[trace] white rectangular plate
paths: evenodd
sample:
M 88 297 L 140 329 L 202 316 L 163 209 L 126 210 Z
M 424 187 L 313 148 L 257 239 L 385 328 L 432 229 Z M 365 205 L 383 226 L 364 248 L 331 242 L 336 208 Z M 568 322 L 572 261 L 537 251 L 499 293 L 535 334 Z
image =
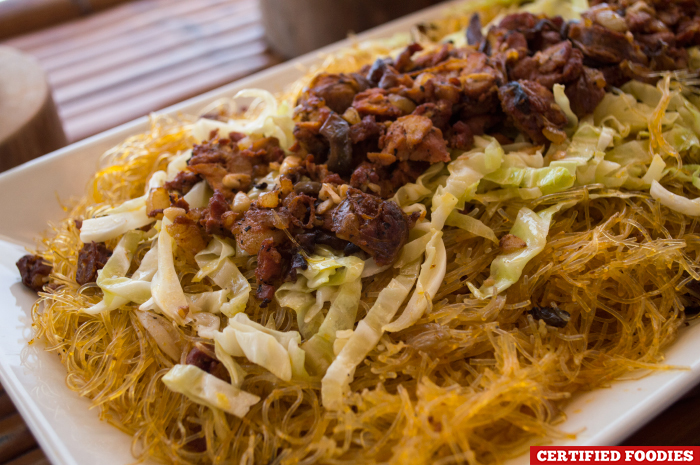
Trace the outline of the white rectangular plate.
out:
M 31 429 L 51 462 L 57 465 L 71 465 L 97 463 L 104 465 L 120 465 L 134 462 L 130 452 L 131 438 L 104 422 L 99 421 L 88 400 L 80 398 L 65 386 L 65 370 L 56 356 L 45 351 L 42 342 L 27 346 L 32 336 L 30 311 L 36 296 L 21 284 L 15 263 L 25 252 L 25 246 L 35 246 L 35 239 L 47 229 L 46 221 L 62 219 L 65 214 L 56 200 L 81 195 L 101 153 L 130 135 L 144 131 L 149 123 L 144 117 L 37 159 L 0 175 L 0 305 L 3 323 L 0 327 L 0 380 Z M 597 390 L 578 396 L 567 408 L 568 420 L 561 426 L 562 430 L 579 433 L 576 440 L 566 444 L 589 445 L 610 445 L 620 442 L 700 381 L 700 326 L 694 325 L 683 330 L 678 341 L 667 351 L 668 364 L 687 366 L 688 370 L 665 371 L 640 379 L 614 383 L 611 388 Z M 257 87 L 276 92 L 303 74 L 303 69 L 319 60 L 319 55 L 350 45 L 346 40 L 163 110 L 167 113 L 195 113 L 217 98 L 231 96 L 243 88 Z M 359 35 L 358 40 L 382 37 L 409 30 L 416 23 L 443 16 L 450 3 L 427 9 Z M 512 463 L 526 463 L 529 457 L 523 456 Z

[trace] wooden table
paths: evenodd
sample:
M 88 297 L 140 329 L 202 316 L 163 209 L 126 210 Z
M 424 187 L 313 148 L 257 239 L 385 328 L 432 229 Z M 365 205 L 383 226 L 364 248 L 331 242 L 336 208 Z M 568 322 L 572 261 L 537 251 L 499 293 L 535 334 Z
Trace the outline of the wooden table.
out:
M 52 28 L 8 40 L 3 43 L 35 56 L 47 73 L 68 141 L 73 142 L 230 82 L 279 62 L 280 58 L 269 51 L 265 41 L 257 0 L 139 0 Z

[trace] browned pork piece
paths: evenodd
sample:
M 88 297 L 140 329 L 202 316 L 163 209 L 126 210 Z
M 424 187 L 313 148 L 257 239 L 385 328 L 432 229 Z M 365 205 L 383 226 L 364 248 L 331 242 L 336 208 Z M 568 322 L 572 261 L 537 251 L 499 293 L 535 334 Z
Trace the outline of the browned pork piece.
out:
M 549 141 L 561 144 L 566 139 L 566 135 L 562 130 L 567 122 L 566 116 L 554 101 L 553 94 L 546 88 L 537 82 L 524 80 L 511 82 L 499 88 L 499 96 L 501 100 L 504 112 L 509 115 L 517 128 L 529 136 L 534 142 L 543 144 Z
M 104 267 L 112 252 L 108 249 L 104 243 L 91 242 L 83 246 L 79 252 L 77 265 L 76 278 L 76 282 L 81 285 L 91 282 L 96 282 L 98 271 Z
M 216 357 L 214 353 L 214 346 L 197 343 L 190 351 L 187 355 L 185 363 L 189 365 L 193 365 L 208 373 L 209 373 L 226 382 L 230 382 L 230 376 L 227 369 L 225 367 Z
M 433 122 L 425 116 L 411 115 L 397 119 L 390 127 L 380 143 L 383 147 L 382 153 L 388 157 L 381 159 L 380 164 L 387 165 L 397 160 L 402 161 L 410 160 L 415 161 L 426 161 L 430 163 L 445 162 L 450 161 L 447 145 L 441 131 L 433 126 Z
M 580 23 L 573 23 L 569 26 L 568 35 L 569 39 L 580 49 L 587 58 L 603 63 L 608 63 L 612 64 L 619 63 L 624 60 L 646 65 L 648 61 L 647 57 L 643 54 L 638 44 L 631 40 L 630 37 L 622 33 L 611 30 L 597 24 L 587 27 Z
M 49 274 L 51 273 L 52 267 L 43 261 L 41 257 L 37 255 L 33 255 L 29 254 L 22 257 L 17 261 L 16 265 L 20 273 L 23 284 L 36 292 L 39 292 L 43 290 L 44 286 L 49 280 Z
M 256 294 L 259 299 L 263 300 L 264 304 L 272 301 L 275 289 L 274 282 L 281 279 L 285 269 L 285 264 L 282 256 L 275 246 L 273 238 L 268 238 L 263 241 L 258 253 L 258 263 L 255 272 L 256 279 L 258 283 Z
M 263 138 L 252 141 L 245 149 L 241 150 L 238 143 L 230 139 L 213 139 L 202 144 L 194 146 L 192 158 L 188 161 L 188 171 L 198 175 L 205 179 L 212 189 L 220 192 L 225 198 L 232 198 L 235 190 L 249 190 L 253 179 L 266 175 L 269 171 L 269 163 L 283 161 L 284 154 L 276 138 Z M 183 175 L 183 181 L 187 175 Z M 171 188 L 177 187 L 171 184 Z
M 526 57 L 518 62 L 511 71 L 511 77 L 515 80 L 526 80 L 535 81 L 548 88 L 552 88 L 556 83 L 567 83 L 575 80 L 581 75 L 583 68 L 583 55 L 581 51 L 573 48 L 570 41 L 563 41 L 537 52 L 531 57 Z
M 401 248 L 407 240 L 410 227 L 409 220 L 400 208 L 394 202 L 382 201 L 375 196 L 364 193 L 356 189 L 349 189 L 345 200 L 333 211 L 332 220 L 332 230 L 340 238 L 348 241 L 358 246 L 370 254 L 379 266 L 393 263 L 398 257 Z
M 319 73 L 311 82 L 308 89 L 302 96 L 300 100 L 302 104 L 307 100 L 313 97 L 323 99 L 323 103 L 333 111 L 342 114 L 352 104 L 356 94 L 370 87 L 370 84 L 365 77 L 357 73 L 349 74 L 339 74 Z

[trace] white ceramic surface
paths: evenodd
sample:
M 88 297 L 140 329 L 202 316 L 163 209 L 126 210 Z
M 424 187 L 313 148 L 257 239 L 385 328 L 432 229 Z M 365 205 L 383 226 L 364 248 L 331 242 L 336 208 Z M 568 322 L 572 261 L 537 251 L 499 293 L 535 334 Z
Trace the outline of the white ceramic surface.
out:
M 11 170 L 0 175 L 0 309 L 3 323 L 0 327 L 0 380 L 53 464 L 65 465 L 89 464 L 120 465 L 134 462 L 130 452 L 131 438 L 97 418 L 97 413 L 89 409 L 89 401 L 78 397 L 65 386 L 65 369 L 55 356 L 44 351 L 42 343 L 27 345 L 32 336 L 30 310 L 36 296 L 21 285 L 15 263 L 25 252 L 24 247 L 33 245 L 36 237 L 46 230 L 46 221 L 60 219 L 65 215 L 57 200 L 81 195 L 100 154 L 129 135 L 145 130 L 148 120 L 144 117 L 70 146 Z M 668 352 L 667 363 L 686 366 L 688 370 L 666 371 L 640 379 L 615 383 L 611 388 L 598 390 L 579 396 L 567 409 L 568 419 L 560 428 L 572 432 L 579 432 L 577 440 L 568 444 L 591 445 L 610 445 L 621 441 L 700 381 L 700 325 L 684 329 L 676 344 Z M 303 73 L 303 68 L 317 61 L 320 54 L 349 45 L 344 41 L 163 110 L 168 113 L 194 113 L 216 98 L 232 95 L 242 88 L 259 87 L 278 92 Z M 443 15 L 449 4 L 442 4 L 359 35 L 359 39 L 382 37 L 410 29 L 416 23 Z M 528 456 L 514 460 L 513 464 L 527 463 Z

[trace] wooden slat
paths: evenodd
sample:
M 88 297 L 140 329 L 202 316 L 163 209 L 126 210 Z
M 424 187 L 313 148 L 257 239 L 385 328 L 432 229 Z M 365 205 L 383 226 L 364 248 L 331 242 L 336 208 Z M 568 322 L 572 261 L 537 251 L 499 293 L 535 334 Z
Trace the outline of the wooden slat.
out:
M 26 425 L 19 414 L 14 414 L 0 420 L 0 463 L 8 461 L 36 447 L 36 442 Z
M 4 391 L 0 395 L 0 418 L 6 417 L 17 412 L 15 407 L 8 395 Z
M 165 92 L 164 87 L 177 82 L 193 82 L 194 87 L 200 87 L 195 83 L 202 82 L 202 76 L 212 73 L 212 65 L 220 72 L 230 68 L 231 72 L 230 80 L 241 74 L 236 68 L 243 61 L 248 61 L 252 58 L 259 57 L 260 52 L 265 50 L 266 44 L 260 39 L 248 41 L 243 47 L 226 50 L 205 59 L 196 59 L 188 62 L 186 66 L 178 66 L 161 73 L 154 73 L 139 79 L 136 83 L 118 86 L 72 102 L 67 102 L 61 107 L 62 115 L 65 119 L 69 120 L 108 108 L 112 105 L 123 103 L 125 100 L 151 94 L 159 94 Z M 193 91 L 187 91 L 187 95 L 192 95 Z M 174 96 L 171 98 L 184 97 L 184 93 L 182 96 Z
M 63 23 L 79 17 L 112 7 L 131 0 L 2 0 L 0 4 L 0 39 L 7 38 Z
M 75 18 L 80 16 L 81 12 L 80 8 L 70 0 L 10 0 L 0 3 L 0 39 L 8 38 L 29 31 L 33 31 Z
M 83 66 L 87 65 L 95 69 L 101 66 L 106 67 L 111 64 L 112 68 L 123 59 L 124 54 L 134 53 L 140 56 L 171 51 L 173 47 L 180 46 L 192 40 L 197 40 L 216 34 L 211 29 L 219 30 L 234 29 L 236 18 L 257 11 L 253 5 L 243 4 L 228 8 L 224 11 L 215 8 L 205 9 L 185 18 L 167 18 L 152 27 L 146 27 L 115 40 L 104 42 L 86 44 L 83 48 L 47 57 L 41 61 L 46 71 L 52 74 L 54 80 L 58 81 L 63 71 L 70 70 L 75 74 L 82 72 L 89 74 L 93 69 L 84 70 Z
M 33 33 L 20 36 L 10 39 L 5 43 L 21 49 L 30 51 L 35 48 L 77 37 L 114 24 L 129 18 L 134 15 L 134 8 L 141 8 L 145 10 L 158 7 L 152 3 L 142 3 L 140 2 L 135 4 L 136 6 L 129 8 L 116 8 L 80 21 L 75 21 Z M 185 2 L 188 0 L 163 0 L 168 2 L 172 5 L 178 2 Z
M 49 461 L 44 454 L 39 448 L 35 448 L 29 452 L 16 458 L 11 461 L 6 463 L 5 465 L 51 465 Z
M 76 67 L 78 72 L 68 69 L 49 74 L 49 81 L 54 89 L 54 97 L 59 106 L 84 96 L 99 92 L 124 83 L 136 83 L 145 76 L 156 73 L 164 73 L 176 66 L 187 66 L 191 61 L 211 58 L 215 58 L 216 54 L 227 49 L 245 45 L 249 41 L 262 38 L 264 34 L 262 27 L 256 23 L 259 18 L 257 12 L 237 18 L 240 27 L 232 30 L 226 30 L 221 34 L 194 38 L 171 53 L 166 50 L 161 53 L 156 52 L 142 56 L 136 51 L 125 51 L 125 56 L 118 57 L 113 68 L 109 68 L 108 63 L 100 64 L 96 67 L 91 63 Z
M 205 8 L 215 8 L 231 0 L 200 0 L 193 2 L 182 0 L 170 3 L 164 0 L 144 0 L 123 5 L 115 9 L 104 13 L 107 18 L 113 14 L 118 17 L 107 23 L 105 18 L 97 15 L 75 21 L 60 27 L 66 27 L 83 23 L 97 22 L 100 27 L 90 28 L 92 30 L 59 40 L 47 37 L 40 45 L 26 49 L 22 46 L 21 39 L 11 40 L 7 44 L 30 52 L 40 59 L 74 50 L 80 50 L 88 44 L 94 45 L 111 40 L 118 40 L 134 31 L 160 23 L 166 18 L 185 17 Z
M 66 120 L 64 127 L 67 137 L 71 140 L 79 140 L 106 126 L 107 122 L 117 120 L 128 121 L 136 117 L 147 114 L 151 111 L 145 111 L 146 107 L 161 108 L 181 100 L 181 98 L 172 99 L 172 95 L 179 95 L 187 98 L 240 78 L 266 66 L 269 62 L 266 58 L 257 56 L 246 62 L 238 62 L 228 67 L 224 67 L 202 75 L 195 80 L 189 81 L 180 81 L 159 89 L 154 92 L 128 100 L 99 111 L 92 112 L 88 115 Z
M 138 0 L 95 15 L 22 37 L 15 38 L 5 43 L 37 56 L 47 73 L 68 139 L 74 141 L 227 83 L 281 61 L 267 49 L 257 0 Z

